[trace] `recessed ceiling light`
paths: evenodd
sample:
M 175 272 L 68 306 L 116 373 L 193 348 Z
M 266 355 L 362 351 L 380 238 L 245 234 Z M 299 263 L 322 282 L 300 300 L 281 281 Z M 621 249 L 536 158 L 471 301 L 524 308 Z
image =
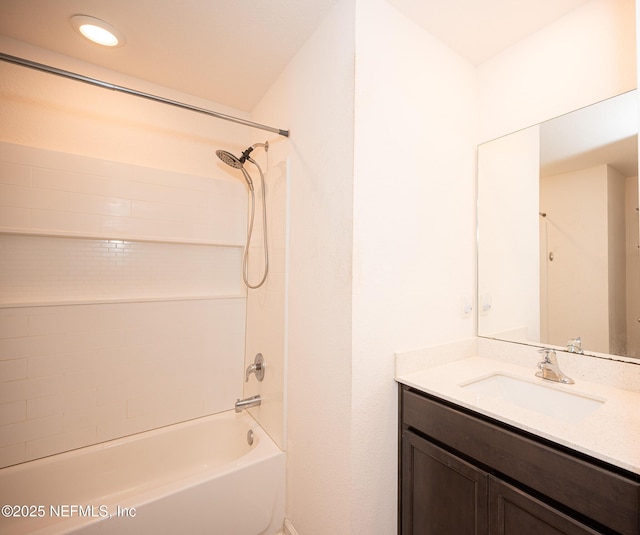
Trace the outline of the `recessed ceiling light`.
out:
M 86 38 L 95 43 L 109 47 L 118 47 L 124 45 L 125 41 L 124 35 L 110 24 L 94 17 L 83 15 L 75 15 L 70 18 L 71 25 L 77 31 Z

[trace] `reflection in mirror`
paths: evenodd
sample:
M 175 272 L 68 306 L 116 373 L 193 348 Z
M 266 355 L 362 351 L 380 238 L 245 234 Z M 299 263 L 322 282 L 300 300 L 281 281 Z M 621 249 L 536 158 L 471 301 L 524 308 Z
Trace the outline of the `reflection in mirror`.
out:
M 486 143 L 478 147 L 478 335 L 508 341 L 549 345 L 589 354 L 601 353 L 640 358 L 640 296 L 638 160 L 638 116 L 636 90 Z

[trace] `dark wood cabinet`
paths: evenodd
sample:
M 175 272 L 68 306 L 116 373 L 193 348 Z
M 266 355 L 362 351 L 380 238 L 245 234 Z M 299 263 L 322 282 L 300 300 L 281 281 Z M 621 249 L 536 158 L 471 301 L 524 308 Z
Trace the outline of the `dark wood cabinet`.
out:
M 489 476 L 489 533 L 497 535 L 588 535 L 586 534 L 596 535 L 600 532 L 594 530 L 530 495 L 492 476 Z
M 404 534 L 452 534 L 487 535 L 487 519 L 488 474 L 407 430 L 402 439 L 402 471 L 403 491 L 402 516 L 408 520 Z
M 573 452 L 549 442 L 402 385 L 400 391 L 399 532 L 403 535 L 475 535 L 479 534 L 524 535 L 640 534 L 640 477 Z

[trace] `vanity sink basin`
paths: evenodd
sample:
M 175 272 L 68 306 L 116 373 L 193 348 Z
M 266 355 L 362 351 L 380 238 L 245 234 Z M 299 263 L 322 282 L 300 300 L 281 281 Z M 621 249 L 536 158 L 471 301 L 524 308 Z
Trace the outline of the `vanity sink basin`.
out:
M 552 385 L 547 386 L 535 380 L 529 380 L 500 373 L 496 373 L 466 382 L 460 385 L 463 389 L 474 392 L 478 396 L 478 400 L 485 398 L 496 398 L 523 408 L 537 412 L 544 415 L 570 422 L 578 422 L 600 407 L 606 400 L 586 395 L 582 393 L 567 391 L 571 386 L 561 389 Z

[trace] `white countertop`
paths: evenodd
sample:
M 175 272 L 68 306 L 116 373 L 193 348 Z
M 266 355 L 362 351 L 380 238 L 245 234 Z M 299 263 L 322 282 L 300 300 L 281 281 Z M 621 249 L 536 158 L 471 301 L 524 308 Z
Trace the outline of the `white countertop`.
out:
M 591 382 L 579 375 L 574 376 L 562 367 L 563 355 L 559 353 L 560 368 L 575 380 L 575 384 L 564 385 L 535 377 L 535 359 L 539 360 L 533 351 L 534 361 L 531 366 L 508 362 L 500 358 L 487 358 L 474 355 L 442 359 L 436 356 L 435 365 L 426 364 L 429 360 L 423 357 L 419 368 L 398 363 L 402 356 L 397 354 L 396 378 L 398 382 L 550 440 L 629 471 L 640 474 L 640 392 L 597 382 Z M 463 389 L 460 385 L 496 372 L 539 383 L 552 388 L 606 400 L 602 405 L 576 423 L 561 416 L 549 416 L 534 410 L 526 409 L 497 397 L 480 396 L 469 389 Z

